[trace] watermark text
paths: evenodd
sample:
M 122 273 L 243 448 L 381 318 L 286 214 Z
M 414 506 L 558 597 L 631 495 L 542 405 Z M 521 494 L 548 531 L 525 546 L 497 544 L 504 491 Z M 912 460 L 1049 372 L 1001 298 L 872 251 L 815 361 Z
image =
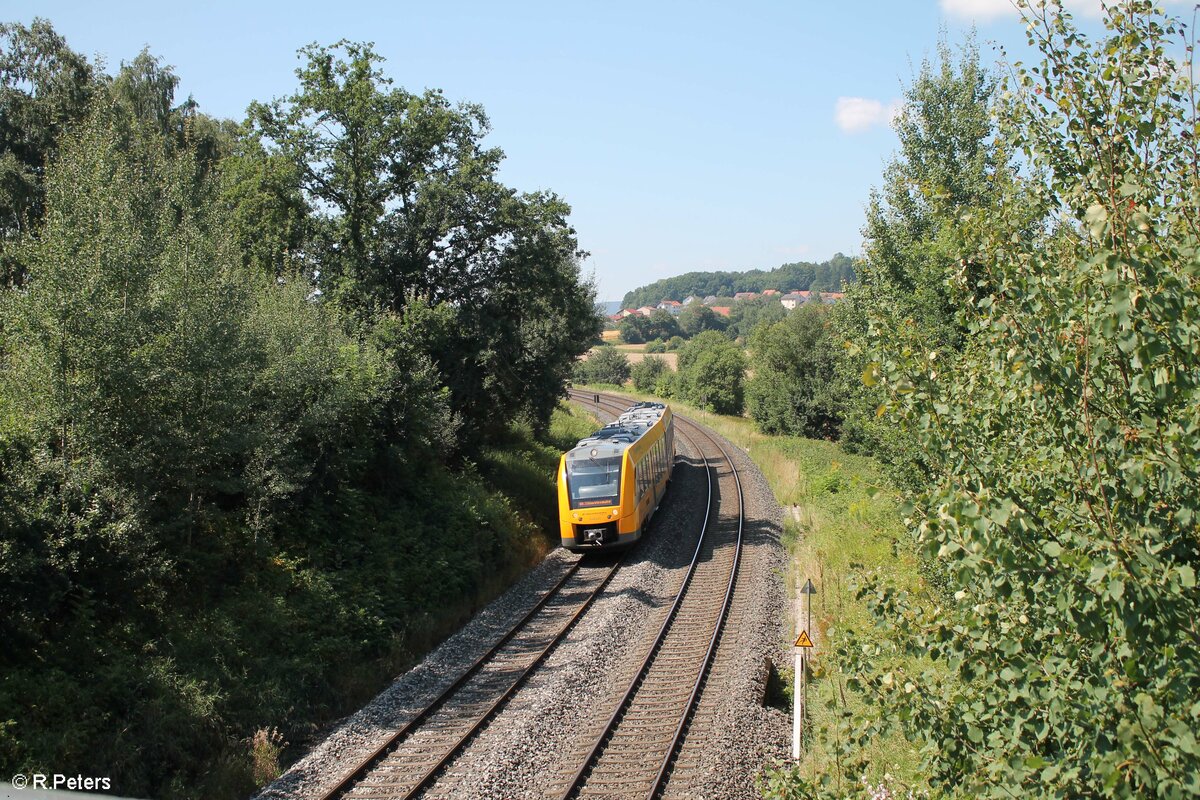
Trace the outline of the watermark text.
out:
M 107 777 L 84 776 L 80 774 L 74 775 L 38 773 L 24 774 L 20 773 L 12 776 L 11 781 L 12 786 L 17 789 L 33 789 L 79 791 L 111 791 L 111 779 Z

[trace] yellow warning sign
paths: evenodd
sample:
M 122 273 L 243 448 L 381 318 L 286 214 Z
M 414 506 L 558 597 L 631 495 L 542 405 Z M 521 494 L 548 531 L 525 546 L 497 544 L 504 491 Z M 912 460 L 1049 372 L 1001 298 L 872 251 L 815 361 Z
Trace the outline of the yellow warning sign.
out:
M 806 647 L 810 648 L 814 646 L 812 641 L 806 631 L 801 631 L 794 644 L 795 647 Z

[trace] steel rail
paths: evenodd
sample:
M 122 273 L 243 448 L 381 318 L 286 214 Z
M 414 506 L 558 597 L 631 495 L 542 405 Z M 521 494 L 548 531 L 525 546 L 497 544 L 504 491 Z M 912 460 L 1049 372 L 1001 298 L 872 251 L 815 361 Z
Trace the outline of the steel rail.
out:
M 582 559 L 574 562 L 554 585 L 548 589 L 534 606 L 519 620 L 491 647 L 474 660 L 471 666 L 429 703 L 365 757 L 333 787 L 319 796 L 319 800 L 334 800 L 346 794 L 358 784 L 412 733 L 474 677 L 534 618 L 579 570 Z M 503 693 L 495 699 L 485 712 L 419 780 L 403 797 L 410 798 L 426 787 L 461 749 L 491 718 L 572 628 L 585 611 L 607 586 L 624 560 L 623 556 L 612 567 L 580 607 L 538 655 Z
M 577 559 L 553 586 L 547 590 L 535 605 L 524 615 L 491 647 L 474 660 L 471 666 L 412 718 L 406 722 L 373 751 L 363 759 L 333 787 L 319 796 L 320 800 L 334 800 L 348 791 L 400 744 L 403 739 L 441 707 L 487 664 L 505 646 L 529 623 L 579 570 L 580 563 Z M 608 583 L 620 562 L 618 562 L 597 588 L 596 595 Z
M 704 546 L 712 510 L 714 471 L 708 458 L 704 457 L 709 478 L 707 507 L 702 531 L 686 575 L 674 602 L 662 625 L 654 642 L 619 703 L 561 797 L 566 800 L 577 793 L 597 762 L 602 751 L 642 685 L 659 653 L 674 622 L 693 578 Z M 687 730 L 687 723 L 695 708 L 705 679 L 708 675 L 730 605 L 740 560 L 744 516 L 741 486 L 736 467 L 723 447 L 700 426 L 689 420 L 684 421 L 715 445 L 729 465 L 738 489 L 738 527 L 734 558 L 721 610 L 716 619 L 706 654 L 672 739 L 666 749 L 648 795 L 652 797 L 658 793 L 667 774 L 671 760 L 678 749 Z M 595 406 L 596 393 L 573 391 L 572 396 Z M 681 431 L 698 454 L 702 454 L 692 438 Z M 609 405 L 617 404 L 609 395 L 600 394 Z
M 709 435 L 710 441 L 716 445 L 730 465 L 737 488 L 739 509 L 737 543 L 725 597 L 716 624 L 715 630 L 704 659 L 703 665 L 698 675 L 671 743 L 664 756 L 653 786 L 646 796 L 650 800 L 657 796 L 666 783 L 670 763 L 681 747 L 688 728 L 688 723 L 698 705 L 699 696 L 711 672 L 716 651 L 723 633 L 735 589 L 741 558 L 744 524 L 744 499 L 740 478 L 732 460 L 719 441 Z
M 462 734 L 434 765 L 430 766 L 417 782 L 401 796 L 406 800 L 414 797 L 425 789 L 451 760 L 456 757 L 465 744 L 489 722 L 497 711 L 524 683 L 526 679 L 545 659 L 552 650 L 556 647 L 602 592 L 615 574 L 621 562 L 617 562 L 610 570 L 597 587 L 554 637 L 501 695 L 498 696 L 470 727 L 467 731 Z

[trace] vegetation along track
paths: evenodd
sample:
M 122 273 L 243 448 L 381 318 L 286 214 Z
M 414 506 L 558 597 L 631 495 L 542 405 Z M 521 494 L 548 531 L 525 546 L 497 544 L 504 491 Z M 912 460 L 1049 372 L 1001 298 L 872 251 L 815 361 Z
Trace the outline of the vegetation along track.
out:
M 741 482 L 733 461 L 718 440 L 697 424 L 675 417 L 706 442 L 705 460 L 709 465 L 709 510 L 688 571 L 652 646 L 605 724 L 586 742 L 574 774 L 561 788 L 561 798 L 584 797 L 655 798 L 666 790 L 710 671 L 734 593 L 741 556 L 744 516 Z M 713 521 L 714 476 L 718 485 L 717 498 L 736 497 L 736 511 L 722 505 Z M 601 394 L 599 406 L 624 410 L 624 403 Z M 575 401 L 590 403 L 596 396 L 573 391 Z M 694 438 L 684 434 L 695 449 Z

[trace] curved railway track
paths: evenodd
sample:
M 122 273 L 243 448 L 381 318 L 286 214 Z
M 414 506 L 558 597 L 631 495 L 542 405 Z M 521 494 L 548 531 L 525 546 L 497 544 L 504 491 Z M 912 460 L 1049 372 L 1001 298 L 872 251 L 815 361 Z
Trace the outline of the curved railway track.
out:
M 683 584 L 650 650 L 603 728 L 595 733 L 580 766 L 558 795 L 564 800 L 576 797 L 656 798 L 663 792 L 710 672 L 733 596 L 741 555 L 744 522 L 742 488 L 734 463 L 722 445 L 701 426 L 686 420 L 685 424 L 706 440 L 720 455 L 716 478 L 733 490 L 737 512 L 720 514 L 714 530 L 702 534 Z M 571 392 L 574 400 L 593 405 L 594 393 Z M 621 403 L 601 394 L 599 406 L 613 408 Z
M 707 510 L 691 562 L 674 601 L 641 665 L 601 728 L 591 732 L 567 762 L 577 769 L 572 777 L 546 790 L 562 797 L 655 797 L 668 779 L 710 669 L 730 603 L 740 559 L 742 512 L 740 481 L 725 449 L 699 426 L 676 417 L 710 444 L 702 450 L 688 434 L 680 432 L 696 454 L 703 458 L 708 476 Z M 478 734 L 485 729 L 603 593 L 630 551 L 617 555 L 582 558 L 574 562 L 518 622 L 441 693 L 356 764 L 336 785 L 317 796 L 322 800 L 356 798 L 377 800 L 420 797 Z M 737 499 L 736 514 L 714 512 L 720 487 Z M 600 406 L 617 416 L 629 403 L 603 396 Z M 574 393 L 579 401 L 594 407 L 593 396 Z

